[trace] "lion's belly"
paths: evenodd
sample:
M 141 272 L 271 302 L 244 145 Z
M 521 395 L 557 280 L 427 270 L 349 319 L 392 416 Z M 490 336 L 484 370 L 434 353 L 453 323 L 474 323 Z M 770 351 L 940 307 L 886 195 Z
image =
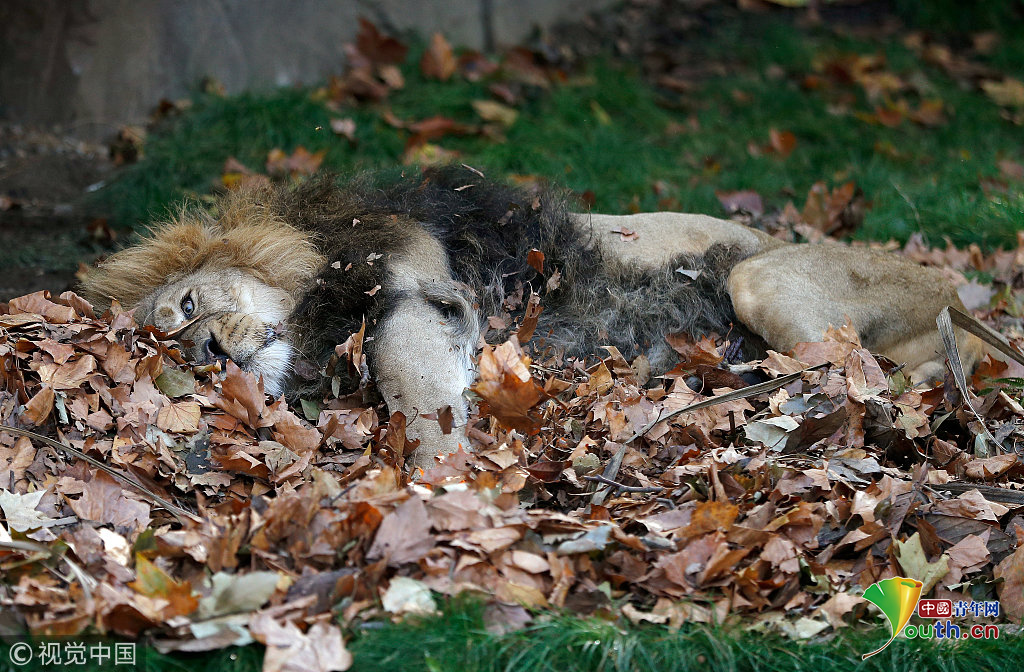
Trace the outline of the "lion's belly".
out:
M 648 268 L 661 267 L 683 254 L 703 255 L 711 245 L 719 244 L 736 248 L 745 256 L 785 244 L 763 232 L 736 223 L 704 215 L 667 212 L 653 212 L 628 215 L 576 214 L 577 223 L 586 234 L 592 231 L 604 253 L 614 259 Z

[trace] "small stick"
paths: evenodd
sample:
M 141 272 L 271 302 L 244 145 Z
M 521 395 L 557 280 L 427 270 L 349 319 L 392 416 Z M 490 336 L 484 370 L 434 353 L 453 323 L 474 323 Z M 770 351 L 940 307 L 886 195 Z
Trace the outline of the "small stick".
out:
M 752 385 L 714 397 L 708 398 L 703 400 L 675 410 L 665 415 L 661 415 L 646 425 L 625 442 L 627 444 L 645 435 L 659 423 L 673 418 L 685 412 L 713 406 L 730 401 L 748 397 L 765 392 L 773 391 L 786 385 L 800 378 L 804 373 L 824 368 L 830 365 L 829 361 L 775 379 Z
M 167 510 L 181 522 L 181 517 L 185 517 L 197 523 L 203 523 L 203 519 L 181 507 L 161 497 L 150 490 L 135 478 L 101 461 L 91 457 L 69 445 L 49 438 L 35 432 L 0 424 L 0 431 L 9 432 L 45 443 L 49 447 L 65 452 L 103 471 L 136 489 Z
M 171 339 L 175 338 L 188 328 L 197 322 L 207 317 L 208 313 L 203 312 L 186 321 L 174 328 L 164 333 L 164 337 L 167 339 Z
M 982 430 L 984 437 L 994 453 L 1003 453 L 1001 445 L 989 431 L 985 422 L 974 407 L 962 363 L 959 354 L 953 326 L 953 313 L 957 313 L 962 317 L 967 317 L 947 305 L 936 318 L 937 328 L 945 350 L 949 366 L 956 386 L 959 390 L 966 406 L 974 416 Z
M 622 444 L 616 452 L 612 459 L 606 467 L 601 475 L 604 480 L 613 482 L 617 476 L 626 450 L 626 445 Z M 598 487 L 591 500 L 592 504 L 602 505 L 611 489 Z
M 667 488 L 661 487 L 649 487 L 629 486 L 600 475 L 597 476 L 585 476 L 584 480 L 596 482 L 615 487 L 622 492 L 639 493 L 645 493 L 662 492 Z

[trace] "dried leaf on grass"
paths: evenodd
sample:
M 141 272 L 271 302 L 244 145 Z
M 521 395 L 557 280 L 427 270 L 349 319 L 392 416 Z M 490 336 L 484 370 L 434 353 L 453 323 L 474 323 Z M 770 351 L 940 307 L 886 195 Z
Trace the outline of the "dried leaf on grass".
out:
M 617 349 L 582 364 L 537 347 L 530 358 L 515 339 L 483 350 L 473 391 L 481 403 L 466 425 L 473 447 L 448 456 L 415 484 L 395 465 L 411 447 L 399 416 L 344 394 L 307 397 L 298 414 L 281 399 L 268 399 L 254 377 L 230 363 L 222 370 L 184 365 L 178 345 L 138 328 L 128 312 L 96 317 L 80 297 L 37 294 L 0 307 L 0 422 L 15 430 L 0 430 L 0 545 L 19 573 L 0 578 L 0 594 L 34 632 L 73 634 L 98 625 L 124 637 L 153 632 L 164 649 L 206 649 L 256 639 L 267 644 L 266 670 L 341 670 L 352 664 L 339 628 L 323 619 L 340 603 L 344 622 L 432 612 L 440 595 L 472 590 L 491 597 L 490 612 L 525 618 L 522 606 L 617 610 L 633 622 L 744 621 L 759 613 L 777 631 L 796 637 L 852 624 L 857 593 L 880 578 L 907 573 L 929 583 L 935 595 L 1002 600 L 1004 618 L 1020 618 L 1022 471 L 1009 449 L 987 457 L 973 455 L 978 435 L 1010 448 L 1022 441 L 1020 390 L 984 376 L 1006 377 L 1007 365 L 987 361 L 975 378 L 993 389 L 976 399 L 977 418 L 952 386 L 904 390 L 892 365 L 865 352 L 851 328 L 832 329 L 823 340 L 740 365 L 726 362 L 727 343 L 720 337 L 670 339 L 682 362 L 668 377 L 648 381 L 641 358 L 629 363 Z M 934 250 L 912 241 L 903 251 L 913 259 L 988 272 L 1017 296 L 1023 248 L 985 255 L 953 248 Z M 331 370 L 361 380 L 367 371 L 361 332 L 339 347 Z M 988 324 L 1002 325 L 1008 300 L 978 312 Z M 506 318 L 509 326 L 545 300 L 535 293 Z M 745 388 L 733 369 L 768 379 Z M 698 394 L 686 382 L 695 374 L 711 388 Z M 551 272 L 535 254 L 534 270 Z

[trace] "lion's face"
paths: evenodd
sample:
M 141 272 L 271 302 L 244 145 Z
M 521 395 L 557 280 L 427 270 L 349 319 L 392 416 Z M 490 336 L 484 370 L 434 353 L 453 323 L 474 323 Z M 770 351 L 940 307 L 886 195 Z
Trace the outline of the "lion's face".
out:
M 275 396 L 282 393 L 293 362 L 293 349 L 284 323 L 294 307 L 294 299 L 285 290 L 267 285 L 242 269 L 228 268 L 224 269 L 201 269 L 157 288 L 139 302 L 136 317 L 142 322 L 153 325 L 166 332 L 177 332 L 189 360 L 202 363 L 231 359 L 241 368 L 263 377 L 266 391 Z
M 309 235 L 287 223 L 279 214 L 282 192 L 269 188 L 240 189 L 222 199 L 216 212 L 185 206 L 170 221 L 155 225 L 139 243 L 119 251 L 87 273 L 81 284 L 82 295 L 101 311 L 116 302 L 123 308 L 135 310 L 136 321 L 176 334 L 191 361 L 204 362 L 230 358 L 242 368 L 263 377 L 266 391 L 276 396 L 284 392 L 293 366 L 296 341 L 284 324 L 326 261 Z

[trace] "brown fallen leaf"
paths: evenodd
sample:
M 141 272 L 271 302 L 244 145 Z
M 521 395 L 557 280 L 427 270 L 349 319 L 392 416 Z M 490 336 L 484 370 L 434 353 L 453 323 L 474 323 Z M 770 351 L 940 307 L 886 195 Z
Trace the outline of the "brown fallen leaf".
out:
M 1002 579 L 1001 583 L 997 584 L 997 591 L 1002 609 L 1009 618 L 1018 623 L 1024 617 L 1024 545 L 1021 545 L 1012 553 L 1003 559 L 994 569 L 993 577 L 998 580 Z
M 545 254 L 541 251 L 537 249 L 531 249 L 528 253 L 527 260 L 528 264 L 540 275 L 544 275 L 544 268 Z
M 464 135 L 472 132 L 476 129 L 441 115 L 437 115 L 404 125 L 412 134 L 406 142 L 406 151 L 418 146 L 447 135 Z
M 795 148 L 797 144 L 797 138 L 792 132 L 784 130 L 780 131 L 772 127 L 769 131 L 770 145 L 773 151 L 783 158 L 787 158 Z
M 345 647 L 340 628 L 332 623 L 316 623 L 305 633 L 292 622 L 280 623 L 270 614 L 258 611 L 249 621 L 248 627 L 256 640 L 266 645 L 267 649 L 262 668 L 263 672 L 342 672 L 349 669 L 354 661 L 352 655 Z
M 53 409 L 55 397 L 53 389 L 48 385 L 43 385 L 37 393 L 29 401 L 26 405 L 22 417 L 37 426 L 44 424 L 49 416 Z
M 74 512 L 82 519 L 102 524 L 110 524 L 127 528 L 143 529 L 150 523 L 150 506 L 143 502 L 127 497 L 127 492 L 120 483 L 104 473 L 97 471 L 88 482 L 79 482 L 75 485 L 80 488 L 81 496 L 77 499 L 69 499 L 68 503 Z
M 199 422 L 201 417 L 201 409 L 199 404 L 195 402 L 178 402 L 169 404 L 160 409 L 155 423 L 158 427 L 166 431 L 180 433 L 192 433 L 198 431 Z
M 516 333 L 517 340 L 520 344 L 524 344 L 530 341 L 534 333 L 539 322 L 539 317 L 543 311 L 540 296 L 533 291 L 528 300 L 521 324 Z
M 714 341 L 707 337 L 696 339 L 685 333 L 680 332 L 676 334 L 670 334 L 665 337 L 666 342 L 679 354 L 682 360 L 679 366 L 684 370 L 692 370 L 701 365 L 710 366 L 716 366 L 723 361 L 723 356 L 719 353 Z
M 326 154 L 326 149 L 311 153 L 301 145 L 290 155 L 285 154 L 280 148 L 274 148 L 269 152 L 266 162 L 266 172 L 272 176 L 307 176 L 316 173 L 319 169 Z
M 55 390 L 73 390 L 78 388 L 96 371 L 96 361 L 92 355 L 84 355 L 76 360 L 63 365 L 45 364 L 40 368 L 40 377 Z
M 38 314 L 55 323 L 69 323 L 75 321 L 78 316 L 74 309 L 68 306 L 60 305 L 51 301 L 49 292 L 41 291 L 28 295 L 11 299 L 8 304 L 11 314 L 23 313 Z
M 262 384 L 258 384 L 253 375 L 240 369 L 233 361 L 228 360 L 222 385 L 222 389 L 225 397 L 238 403 L 247 415 L 238 419 L 247 420 L 251 427 L 259 427 L 261 418 L 265 411 L 266 405 Z
M 363 18 L 359 18 L 360 30 L 357 35 L 356 46 L 360 54 L 375 64 L 399 65 L 404 61 L 408 50 L 407 46 L 395 38 L 380 32 L 374 24 Z
M 987 458 L 973 460 L 964 465 L 964 475 L 968 478 L 982 480 L 991 480 L 1000 476 L 1006 473 L 1018 465 L 1019 461 L 1017 455 L 1011 453 Z
M 552 461 L 547 460 L 540 461 L 526 467 L 531 476 L 543 482 L 556 482 L 564 470 L 572 466 L 570 461 Z
M 496 418 L 507 427 L 533 433 L 539 429 L 540 421 L 533 411 L 546 397 L 544 389 L 533 380 L 529 371 L 530 359 L 524 355 L 516 341 L 509 341 L 494 348 L 486 346 L 480 355 L 478 381 L 470 388 L 482 398 L 482 411 Z
M 639 236 L 638 232 L 635 231 L 626 227 L 620 227 L 610 230 L 614 233 L 620 234 L 620 240 L 626 242 L 631 242 L 636 240 Z
M 385 559 L 388 565 L 396 567 L 411 562 L 415 562 L 424 556 L 435 544 L 435 538 L 430 532 L 430 520 L 425 506 L 418 496 L 413 495 L 388 515 L 384 515 L 367 555 L 371 559 Z
M 738 191 L 716 191 L 715 194 L 721 204 L 728 214 L 731 215 L 741 212 L 748 213 L 755 216 L 761 216 L 764 212 L 764 206 L 760 195 L 756 192 L 748 190 Z
M 430 44 L 421 57 L 420 66 L 422 73 L 428 78 L 446 81 L 455 73 L 457 62 L 452 49 L 450 45 L 441 33 L 435 32 L 431 38 Z
M 947 121 L 945 113 L 945 103 L 940 99 L 928 99 L 921 102 L 916 109 L 912 109 L 908 115 L 912 121 L 923 126 L 930 127 L 936 127 L 944 125 Z

